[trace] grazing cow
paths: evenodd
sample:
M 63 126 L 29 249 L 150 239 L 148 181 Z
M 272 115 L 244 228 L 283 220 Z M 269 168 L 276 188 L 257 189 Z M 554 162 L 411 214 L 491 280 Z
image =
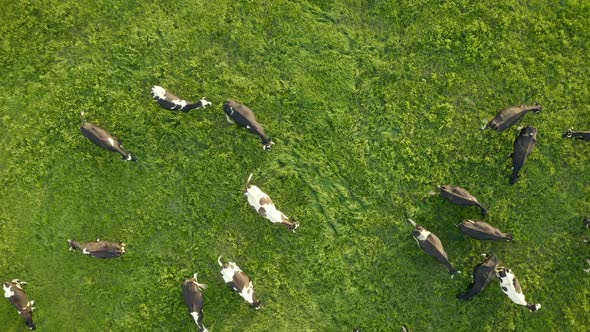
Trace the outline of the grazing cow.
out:
M 262 307 L 261 301 L 256 298 L 254 292 L 253 283 L 245 273 L 233 262 L 228 262 L 222 263 L 221 258 L 223 256 L 218 256 L 218 262 L 221 268 L 222 266 L 221 274 L 227 285 L 235 291 L 247 302 L 254 308 L 257 310 Z
M 523 293 L 520 285 L 512 270 L 504 267 L 498 267 L 496 271 L 496 275 L 500 280 L 500 286 L 502 290 L 514 303 L 527 307 L 530 311 L 534 312 L 541 308 L 541 304 L 528 304 L 525 299 L 525 295 Z
M 182 289 L 184 301 L 188 308 L 189 313 L 193 318 L 198 328 L 199 332 L 208 332 L 208 329 L 205 328 L 203 324 L 203 311 L 204 299 L 202 291 L 206 289 L 207 285 L 198 283 L 197 278 L 197 273 L 195 273 L 192 278 L 185 280 L 182 285 Z
M 471 300 L 475 296 L 482 292 L 489 283 L 494 280 L 496 276 L 495 272 L 499 263 L 497 257 L 494 255 L 485 255 L 484 253 L 485 260 L 474 268 L 473 275 L 473 281 L 470 285 L 468 291 L 464 293 L 457 294 L 457 299 L 464 300 Z
M 74 249 L 82 250 L 82 253 L 88 255 L 99 258 L 116 258 L 122 256 L 125 252 L 125 243 L 120 242 L 118 243 L 107 241 L 102 241 L 98 239 L 94 242 L 84 243 L 80 243 L 74 240 L 67 240 L 70 246 L 70 250 L 76 250 Z
M 521 130 L 514 143 L 514 151 L 512 155 L 511 155 L 513 163 L 513 172 L 510 179 L 510 184 L 514 184 L 518 181 L 519 177 L 519 172 L 523 166 L 526 160 L 531 153 L 537 141 L 537 130 L 535 127 L 527 126 Z
M 244 194 L 247 198 L 249 204 L 262 216 L 274 223 L 279 223 L 285 225 L 287 229 L 295 232 L 295 229 L 299 227 L 299 223 L 293 219 L 290 220 L 285 214 L 278 210 L 270 197 L 255 185 L 251 185 L 250 181 L 253 175 L 251 173 L 247 181 Z
M 253 134 L 257 135 L 261 138 L 264 150 L 271 150 L 274 143 L 264 132 L 264 128 L 258 123 L 252 110 L 246 106 L 238 103 L 232 100 L 227 100 L 223 106 L 223 109 L 226 115 L 227 121 L 230 123 L 237 123 L 238 125 L 247 129 Z
M 513 240 L 513 235 L 509 233 L 505 233 L 483 221 L 475 221 L 467 219 L 462 222 L 463 223 L 457 225 L 463 234 L 479 240 L 507 241 Z
M 455 275 L 460 272 L 455 269 L 449 261 L 447 253 L 446 253 L 440 240 L 436 235 L 430 232 L 421 226 L 416 224 L 413 220 L 409 219 L 408 220 L 415 228 L 412 235 L 417 242 L 418 246 L 429 255 L 433 257 L 448 268 L 448 269 L 452 279 Z
M 486 207 L 478 201 L 476 197 L 475 197 L 466 190 L 460 187 L 449 185 L 444 185 L 439 187 L 441 195 L 449 201 L 455 204 L 463 206 L 478 206 L 480 209 L 483 216 L 487 215 L 488 211 Z
M 33 307 L 34 301 L 29 301 L 27 296 L 22 287 L 27 283 L 18 279 L 13 279 L 12 281 L 3 283 L 4 297 L 9 299 L 10 303 L 14 306 L 19 314 L 24 320 L 29 329 L 33 330 L 37 329 L 35 325 L 32 318 L 32 313 L 35 307 Z
M 538 105 L 532 106 L 523 105 L 519 106 L 515 106 L 506 108 L 502 110 L 487 124 L 481 129 L 491 128 L 499 132 L 503 131 L 510 127 L 520 120 L 524 115 L 530 111 L 537 113 L 541 111 L 542 107 Z
M 573 129 L 568 129 L 563 135 L 562 137 L 564 138 L 581 139 L 586 141 L 590 141 L 590 131 L 573 131 Z
M 81 113 L 83 122 L 80 127 L 80 130 L 82 134 L 95 144 L 101 147 L 110 151 L 120 153 L 123 159 L 127 161 L 137 161 L 134 155 L 125 151 L 119 139 L 111 134 L 106 130 L 101 128 L 95 124 L 84 122 L 84 112 Z
M 152 97 L 157 101 L 159 105 L 166 109 L 175 111 L 188 112 L 193 109 L 204 108 L 211 105 L 211 102 L 207 101 L 204 96 L 199 102 L 192 103 L 178 97 L 167 91 L 163 87 L 159 86 L 152 86 Z

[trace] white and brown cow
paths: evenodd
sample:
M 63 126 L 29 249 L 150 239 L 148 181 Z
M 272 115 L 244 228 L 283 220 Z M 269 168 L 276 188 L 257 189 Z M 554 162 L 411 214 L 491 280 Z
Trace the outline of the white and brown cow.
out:
M 70 246 L 69 250 L 81 250 L 83 254 L 99 258 L 116 258 L 122 256 L 125 252 L 125 243 L 120 242 L 118 243 L 97 239 L 95 242 L 84 243 L 80 243 L 74 240 L 67 240 Z
M 221 258 L 223 256 L 218 256 L 218 262 L 221 268 L 222 266 L 221 274 L 227 285 L 235 291 L 247 302 L 254 308 L 257 310 L 262 307 L 261 301 L 257 299 L 254 293 L 253 283 L 247 275 L 233 262 L 228 262 L 222 263 Z
M 3 283 L 4 297 L 8 299 L 10 302 L 16 309 L 19 314 L 24 320 L 29 329 L 33 330 L 37 329 L 35 325 L 32 318 L 32 313 L 35 307 L 33 307 L 34 301 L 29 301 L 27 296 L 24 291 L 22 287 L 27 283 L 18 279 L 13 279 L 12 281 Z
M 530 311 L 534 312 L 541 308 L 541 304 L 528 304 L 523 293 L 520 285 L 512 270 L 501 266 L 496 269 L 496 275 L 500 280 L 500 286 L 502 290 L 514 303 L 527 307 Z
M 205 328 L 203 324 L 203 313 L 204 297 L 202 291 L 206 289 L 207 285 L 198 283 L 197 278 L 197 273 L 195 273 L 192 278 L 185 280 L 182 285 L 182 289 L 184 301 L 188 308 L 189 313 L 193 318 L 197 326 L 199 332 L 208 332 L 208 329 Z
M 262 216 L 274 223 L 279 223 L 285 225 L 288 230 L 296 231 L 294 230 L 299 227 L 299 223 L 293 219 L 289 219 L 286 215 L 277 209 L 271 198 L 258 187 L 249 183 L 253 175 L 251 173 L 247 181 L 244 194 L 247 198 L 249 204 Z

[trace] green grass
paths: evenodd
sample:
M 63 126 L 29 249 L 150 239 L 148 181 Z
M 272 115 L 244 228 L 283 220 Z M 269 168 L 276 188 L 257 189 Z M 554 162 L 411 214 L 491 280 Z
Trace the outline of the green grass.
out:
M 586 331 L 590 325 L 590 277 L 582 271 L 589 249 L 580 240 L 589 234 L 581 222 L 590 212 L 590 143 L 560 138 L 566 128 L 590 130 L 590 4 L 586 1 L 500 1 L 493 5 L 480 1 L 173 1 L 103 1 L 88 5 L 82 1 L 3 1 L 0 30 L 0 278 L 28 280 L 27 292 L 39 308 L 34 315 L 39 331 L 192 331 L 195 326 L 182 301 L 180 283 L 196 271 L 207 288 L 204 324 L 212 331 L 349 331 L 357 327 L 365 331 L 399 331 L 404 324 L 416 331 Z M 515 186 L 508 185 L 511 151 L 517 128 L 500 133 L 479 130 L 502 107 L 539 101 L 544 107 L 543 113 L 526 115 L 522 124 L 539 128 L 538 143 Z M 454 295 L 466 289 L 482 252 L 492 252 L 517 274 L 528 300 L 544 306 L 535 315 L 512 303 L 494 283 L 471 302 L 459 302 Z M 479 218 L 478 209 L 457 207 L 430 193 L 441 183 L 465 187 L 491 208 L 486 221 L 516 235 L 513 243 L 478 242 L 462 236 L 454 225 L 465 218 Z M 256 183 L 273 198 L 279 208 L 302 223 L 295 235 L 257 216 L 240 192 L 250 171 Z M 220 105 L 231 97 L 251 107 L 277 145 L 265 154 L 258 138 L 226 123 Z M 236 263 L 252 277 L 265 308 L 256 312 L 223 284 L 216 261 L 218 254 Z M 136 154 L 140 162 L 128 163 L 93 145 L 79 133 L 79 112 L 123 139 L 125 147 Z M 440 236 L 453 264 L 464 273 L 451 281 L 445 268 L 417 248 L 406 220 L 409 216 Z M 67 238 L 90 241 L 96 238 L 127 242 L 129 252 L 119 260 L 97 260 L 67 250 Z M 206 95 L 214 107 L 181 115 L 161 109 L 150 97 L 150 87 L 156 83 L 192 101 Z M 0 315 L 4 331 L 22 331 L 26 326 L 4 299 Z

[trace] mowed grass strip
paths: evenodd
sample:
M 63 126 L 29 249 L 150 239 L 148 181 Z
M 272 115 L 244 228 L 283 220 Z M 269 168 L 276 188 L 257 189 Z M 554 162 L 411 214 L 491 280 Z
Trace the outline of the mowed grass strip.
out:
M 195 329 L 182 300 L 180 283 L 197 271 L 201 282 L 207 285 L 204 324 L 212 331 L 398 331 L 403 324 L 417 331 L 585 331 L 590 324 L 589 305 L 590 279 L 582 270 L 589 249 L 581 240 L 587 233 L 581 220 L 590 213 L 590 144 L 560 138 L 567 127 L 590 131 L 588 50 L 590 6 L 582 0 L 565 3 L 502 1 L 494 5 L 470 1 L 269 1 L 102 2 L 87 4 L 47 0 L 6 2 L 1 13 L 0 89 L 0 278 L 28 280 L 27 292 L 39 308 L 33 315 L 40 331 L 178 331 Z M 501 133 L 479 130 L 501 107 L 538 102 L 543 106 L 543 113 L 527 115 L 521 123 L 539 128 L 538 143 L 514 186 L 508 185 L 516 127 Z M 497 254 L 502 264 L 513 269 L 529 301 L 544 305 L 535 315 L 509 301 L 495 282 L 469 303 L 454 299 L 471 281 L 471 272 L 484 252 Z M 478 209 L 455 206 L 436 195 L 436 184 L 462 185 L 491 209 L 486 221 L 516 236 L 512 243 L 478 242 L 461 235 L 455 225 L 462 220 L 480 218 Z M 254 183 L 273 198 L 280 210 L 302 222 L 295 234 L 256 215 L 241 192 L 250 172 Z M 271 152 L 264 152 L 258 138 L 226 123 L 221 106 L 229 97 L 251 107 L 276 144 Z M 222 282 L 216 256 L 235 261 L 252 279 L 265 308 L 255 312 Z M 453 263 L 463 273 L 452 281 L 445 268 L 416 247 L 407 218 L 412 218 L 440 237 Z M 97 148 L 78 132 L 81 110 L 89 120 L 111 131 L 140 161 L 125 163 L 116 154 Z M 127 243 L 127 253 L 119 260 L 98 260 L 67 250 L 70 237 L 85 242 L 98 238 Z M 214 103 L 212 108 L 180 115 L 160 108 L 150 97 L 150 87 L 157 84 L 190 101 L 206 97 Z M 5 331 L 20 331 L 26 326 L 6 300 L 0 307 L 0 319 Z

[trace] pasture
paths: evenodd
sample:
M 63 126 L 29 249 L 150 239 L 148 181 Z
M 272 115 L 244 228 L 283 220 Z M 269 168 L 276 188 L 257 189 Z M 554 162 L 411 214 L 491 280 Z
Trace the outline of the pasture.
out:
M 211 331 L 398 331 L 403 325 L 417 331 L 587 331 L 590 324 L 590 275 L 583 272 L 590 248 L 581 238 L 590 235 L 582 220 L 590 214 L 590 142 L 566 140 L 560 136 L 568 128 L 590 131 L 590 3 L 586 1 L 338 1 L 95 1 L 16 0 L 2 2 L 0 50 L 0 279 L 20 278 L 30 283 L 25 289 L 37 308 L 33 316 L 39 331 L 190 331 L 196 328 L 182 300 L 180 283 L 197 271 L 205 290 L 204 325 Z M 528 114 L 520 124 L 538 127 L 538 142 L 515 185 L 508 185 L 516 126 L 502 133 L 479 129 L 503 107 L 537 102 L 544 106 L 540 114 Z M 512 303 L 495 282 L 469 303 L 454 298 L 467 288 L 481 253 L 496 253 L 502 264 L 514 270 L 529 301 L 544 305 L 536 314 Z M 480 219 L 479 209 L 454 206 L 435 193 L 437 184 L 462 185 L 490 208 L 485 221 L 515 235 L 514 242 L 481 242 L 463 236 L 455 225 L 465 219 Z M 272 197 L 278 208 L 301 223 L 295 234 L 258 216 L 241 192 L 249 173 L 254 173 L 253 182 Z M 216 260 L 219 255 L 236 262 L 252 279 L 265 308 L 255 312 L 223 283 Z M 271 152 L 264 152 L 258 138 L 226 122 L 221 105 L 230 98 L 249 106 L 276 144 Z M 407 218 L 411 218 L 439 236 L 453 264 L 464 273 L 451 280 L 446 268 L 417 248 Z M 88 120 L 109 129 L 139 160 L 135 164 L 88 142 L 79 132 L 81 110 Z M 97 238 L 127 243 L 127 252 L 121 259 L 101 260 L 68 251 L 67 239 L 91 241 Z M 213 107 L 184 114 L 161 109 L 149 95 L 156 84 L 194 102 L 205 95 Z M 0 306 L 2 331 L 24 331 L 25 324 L 5 298 Z

